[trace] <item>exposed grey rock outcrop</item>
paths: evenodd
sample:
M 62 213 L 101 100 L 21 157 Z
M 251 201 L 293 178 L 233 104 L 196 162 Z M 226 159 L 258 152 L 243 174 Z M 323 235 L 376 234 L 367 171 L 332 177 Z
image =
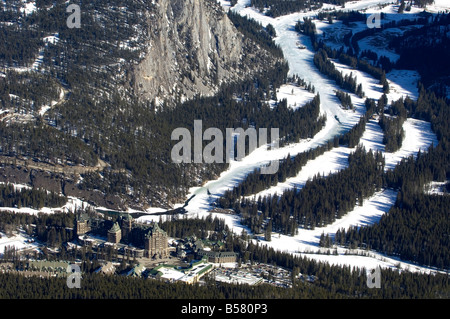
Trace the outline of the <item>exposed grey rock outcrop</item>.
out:
M 135 93 L 143 99 L 159 102 L 164 100 L 169 102 L 191 99 L 195 94 L 206 95 L 211 95 L 217 92 L 218 87 L 223 83 L 243 79 L 271 63 L 271 56 L 237 31 L 235 27 L 217 2 L 205 0 L 161 0 L 156 2 L 156 10 L 147 13 L 147 18 L 150 22 L 149 41 L 146 56 L 135 68 L 132 81 Z

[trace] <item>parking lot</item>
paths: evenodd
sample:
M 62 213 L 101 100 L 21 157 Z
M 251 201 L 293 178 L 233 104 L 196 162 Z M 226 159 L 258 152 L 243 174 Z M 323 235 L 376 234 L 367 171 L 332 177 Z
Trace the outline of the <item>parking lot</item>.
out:
M 212 273 L 216 281 L 238 284 L 243 284 L 256 285 L 265 283 L 281 287 L 290 287 L 292 282 L 291 275 L 291 271 L 276 266 L 265 264 L 255 264 L 253 265 L 242 265 L 245 266 L 240 268 L 226 267 L 218 267 Z

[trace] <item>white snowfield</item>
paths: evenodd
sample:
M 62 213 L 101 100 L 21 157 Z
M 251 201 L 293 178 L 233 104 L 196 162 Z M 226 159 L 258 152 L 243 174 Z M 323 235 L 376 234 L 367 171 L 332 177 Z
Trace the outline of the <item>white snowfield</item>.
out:
M 21 233 L 13 235 L 12 237 L 7 237 L 5 233 L 0 232 L 0 256 L 4 255 L 5 249 L 10 249 L 15 248 L 16 250 L 20 250 L 29 249 L 34 250 L 39 248 L 39 245 L 34 242 L 30 242 L 27 240 L 27 236 Z
M 38 213 L 52 214 L 56 212 L 73 212 L 79 209 L 84 209 L 92 206 L 88 203 L 78 198 L 69 196 L 66 204 L 62 207 L 54 208 L 44 207 L 40 209 L 25 207 L 17 208 L 19 207 L 0 207 L 0 213 L 3 211 L 18 213 L 24 213 L 34 215 L 40 214 Z M 15 189 L 26 188 L 30 188 L 29 186 L 18 184 L 13 184 Z
M 285 182 L 281 182 L 274 186 L 253 195 L 247 197 L 251 198 L 255 198 L 267 196 L 272 196 L 276 194 L 281 195 L 284 191 L 295 188 L 300 189 L 305 185 L 307 181 L 317 175 L 326 176 L 344 169 L 348 166 L 348 155 L 355 150 L 345 147 L 337 147 L 312 160 L 308 161 L 308 162 L 295 177 L 289 178 Z
M 286 99 L 288 108 L 294 109 L 294 110 L 301 107 L 314 98 L 315 94 L 313 93 L 307 92 L 302 88 L 295 84 L 284 84 L 278 89 L 276 94 L 277 96 L 277 101 L 271 100 L 270 101 L 271 106 L 275 107 L 280 100 Z
M 446 184 L 450 181 L 445 181 L 447 182 L 432 182 L 426 185 L 425 188 L 425 192 L 429 194 L 438 195 L 448 195 L 449 193 L 446 189 Z

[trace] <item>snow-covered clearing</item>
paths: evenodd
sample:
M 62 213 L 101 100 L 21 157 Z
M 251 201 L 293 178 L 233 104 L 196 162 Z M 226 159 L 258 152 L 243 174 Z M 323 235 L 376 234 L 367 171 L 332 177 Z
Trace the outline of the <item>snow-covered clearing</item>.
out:
M 64 206 L 55 208 L 44 207 L 39 209 L 37 209 L 26 207 L 20 207 L 22 208 L 14 207 L 0 207 L 0 213 L 4 211 L 16 213 L 22 213 L 27 214 L 36 215 L 40 213 L 51 214 L 58 212 L 74 212 L 77 210 L 85 209 L 93 206 L 88 203 L 78 198 L 69 196 L 67 202 Z M 28 186 L 23 185 L 24 188 L 32 188 Z M 15 184 L 15 189 L 18 189 Z
M 295 84 L 284 84 L 277 90 L 276 94 L 277 98 L 277 102 L 273 100 L 270 101 L 271 106 L 276 106 L 276 103 L 286 98 L 288 108 L 296 109 L 303 106 L 314 98 L 315 94 L 309 92 Z
M 430 123 L 423 121 L 409 118 L 405 122 L 403 126 L 405 133 L 405 137 L 402 143 L 401 149 L 396 152 L 392 153 L 385 153 L 385 157 L 386 163 L 385 169 L 392 169 L 400 162 L 402 158 L 408 157 L 412 155 L 415 157 L 420 149 L 422 152 L 427 150 L 429 146 L 439 144 L 436 135 L 432 132 Z
M 36 6 L 35 1 L 29 1 L 23 0 L 23 7 L 19 10 L 23 13 L 25 13 L 25 15 L 29 15 L 36 11 L 37 7 Z
M 425 186 L 425 191 L 427 194 L 440 195 L 449 195 L 449 193 L 446 188 L 446 184 L 450 181 L 440 182 L 433 181 Z
M 366 129 L 363 135 L 360 140 L 360 144 L 364 146 L 366 150 L 378 151 L 385 152 L 385 146 L 383 142 L 384 135 L 382 130 L 378 123 L 378 120 L 370 119 L 366 125 Z
M 256 194 L 248 196 L 250 198 L 255 198 L 267 196 L 271 196 L 276 194 L 280 195 L 285 191 L 294 188 L 300 189 L 305 185 L 307 181 L 317 175 L 326 176 L 344 169 L 348 166 L 348 156 L 353 149 L 345 147 L 337 147 L 319 156 L 315 159 L 308 162 L 295 177 L 289 178 L 284 182 L 280 182 L 275 186 L 269 188 Z
M 16 250 L 33 249 L 37 249 L 38 245 L 37 244 L 33 242 L 29 242 L 29 238 L 25 235 L 21 233 L 16 233 L 9 237 L 4 233 L 0 232 L 0 255 L 1 257 L 4 253 L 5 251 L 5 247 L 9 249 L 14 247 Z
M 409 70 L 395 70 L 395 69 L 385 75 L 389 83 L 390 91 L 387 95 L 389 101 L 391 102 L 399 99 L 402 97 L 408 96 L 412 99 L 416 100 L 418 97 L 418 90 L 417 86 L 420 76 L 417 71 Z
M 434 2 L 432 5 L 428 5 L 426 9 L 427 9 L 428 12 L 439 13 L 439 12 L 443 12 L 447 13 L 450 12 L 450 5 L 448 0 L 434 0 Z
M 5 248 L 10 248 L 14 247 L 17 250 L 21 250 L 27 247 L 27 245 L 25 245 L 25 240 L 24 238 L 20 236 L 16 236 L 9 238 L 4 234 L 1 234 L 2 238 L 0 238 L 0 252 L 1 256 L 5 250 Z

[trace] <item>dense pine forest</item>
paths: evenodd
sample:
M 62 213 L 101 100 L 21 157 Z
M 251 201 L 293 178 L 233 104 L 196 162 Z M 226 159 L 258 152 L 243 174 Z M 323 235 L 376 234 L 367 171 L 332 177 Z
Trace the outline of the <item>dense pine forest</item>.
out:
M 448 25 L 448 15 L 436 15 L 431 22 L 421 18 L 414 20 L 405 20 L 384 24 L 383 28 L 397 27 L 402 25 L 425 24 L 420 28 L 407 32 L 402 36 L 391 40 L 391 45 L 401 56 L 395 67 L 417 69 L 421 74 L 423 83 L 419 83 L 419 98 L 415 102 L 408 97 L 393 102 L 388 107 L 385 95 L 378 101 L 377 112 L 381 115 L 380 124 L 384 132 L 384 141 L 387 151 L 395 151 L 400 147 L 404 134 L 402 124 L 407 117 L 430 121 L 439 141 L 439 145 L 434 145 L 424 153 L 419 153 L 416 159 L 411 158 L 403 160 L 395 169 L 384 174 L 384 187 L 391 187 L 399 190 L 396 205 L 381 219 L 380 223 L 365 227 L 351 229 L 347 235 L 343 229 L 335 237 L 335 244 L 353 245 L 363 248 L 369 247 L 382 252 L 426 265 L 434 266 L 443 269 L 449 269 L 449 264 L 448 241 L 446 234 L 450 226 L 445 213 L 447 198 L 435 197 L 423 193 L 425 184 L 431 181 L 447 181 L 450 173 L 448 146 L 448 118 L 449 105 L 443 96 L 442 85 L 433 85 L 429 80 L 432 76 L 426 73 L 441 69 L 443 73 L 449 72 L 447 68 L 439 66 L 425 67 L 418 57 L 422 57 L 429 63 L 446 62 L 446 58 L 430 55 L 425 56 L 427 48 L 434 47 L 433 55 L 448 52 L 447 44 L 448 38 L 443 35 L 441 26 Z M 349 37 L 355 51 L 331 50 L 323 43 L 316 41 L 315 28 L 311 19 L 297 25 L 297 30 L 310 36 L 316 49 L 325 51 L 329 57 L 368 73 L 380 80 L 385 93 L 389 93 L 385 75 L 395 66 L 385 58 L 376 56 L 372 52 L 364 51 L 358 55 L 357 41 L 378 30 L 368 29 Z M 436 41 L 421 41 L 424 36 L 435 37 Z M 413 53 L 412 48 L 419 51 L 419 55 Z M 370 56 L 372 63 L 364 61 Z M 440 77 L 433 77 L 439 82 Z M 404 45 L 398 44 L 403 41 Z
M 82 278 L 80 289 L 68 289 L 65 278 L 50 278 L 26 277 L 16 274 L 0 274 L 0 298 L 35 299 L 107 299 L 111 298 L 130 299 L 188 299 L 192 298 L 211 299 L 282 299 L 355 298 L 449 298 L 450 294 L 447 274 L 438 274 L 431 276 L 407 272 L 399 272 L 394 269 L 382 269 L 383 289 L 371 289 L 367 287 L 367 277 L 365 269 L 337 266 L 274 250 L 254 242 L 244 233 L 239 235 L 228 232 L 224 220 L 209 217 L 201 219 L 175 219 L 161 222 L 162 227 L 172 235 L 178 234 L 183 236 L 200 235 L 199 229 L 211 232 L 210 236 L 215 240 L 223 240 L 226 249 L 239 253 L 239 263 L 267 263 L 290 269 L 292 273 L 293 288 L 280 288 L 265 284 L 256 286 L 223 284 L 215 282 L 210 278 L 205 279 L 206 285 L 189 285 L 181 283 L 166 283 L 161 281 L 141 278 L 132 278 L 118 275 L 112 276 L 104 276 L 93 273 L 103 261 L 115 261 L 121 264 L 117 271 L 126 270 L 128 263 L 135 264 L 134 260 L 123 257 L 121 261 L 115 252 L 105 249 L 95 254 L 87 248 L 68 250 L 66 245 L 61 245 L 60 252 L 56 255 L 45 250 L 38 256 L 29 256 L 33 258 L 42 258 L 48 260 L 65 260 L 81 262 Z M 1 224 L 16 225 L 34 225 L 50 230 L 73 228 L 74 214 L 37 215 L 21 214 L 1 214 Z M 3 255 L 2 260 L 12 262 L 20 269 L 23 265 L 23 260 L 19 260 L 13 251 Z M 64 243 L 73 239 L 64 237 Z M 63 234 L 56 232 L 58 238 Z
M 0 149 L 3 156 L 34 159 L 37 162 L 41 162 L 51 164 L 82 165 L 87 166 L 95 166 L 98 162 L 98 157 L 92 149 L 77 138 L 69 136 L 42 123 L 38 125 L 34 123 L 20 124 L 15 123 L 10 125 L 0 122 Z
M 416 102 L 408 97 L 388 103 L 386 95 L 389 91 L 386 75 L 394 65 L 370 51 L 363 51 L 358 55 L 350 50 L 344 53 L 344 49 L 332 50 L 321 41 L 317 41 L 315 25 L 310 18 L 296 24 L 296 30 L 310 37 L 316 50 L 315 63 L 321 72 L 329 76 L 345 89 L 355 93 L 356 82 L 346 80 L 334 67 L 329 59 L 337 59 L 342 63 L 370 74 L 380 81 L 383 86 L 384 95 L 377 101 L 366 100 L 367 114 L 352 131 L 328 144 L 291 158 L 290 156 L 280 163 L 280 172 L 273 176 L 263 176 L 256 169 L 240 185 L 229 191 L 216 203 L 220 206 L 232 208 L 240 214 L 242 223 L 246 225 L 255 233 L 265 232 L 268 239 L 271 231 L 294 235 L 297 227 L 311 228 L 328 224 L 337 216 L 346 212 L 379 189 L 388 188 L 399 190 L 396 205 L 382 219 L 379 224 L 362 228 L 355 228 L 348 231 L 340 230 L 333 239 L 323 240 L 327 247 L 333 244 L 349 247 L 371 248 L 389 255 L 400 256 L 408 260 L 442 269 L 449 269 L 448 248 L 442 248 L 449 243 L 446 235 L 449 225 L 445 213 L 445 199 L 432 197 L 423 193 L 426 183 L 433 181 L 447 181 L 450 175 L 448 148 L 448 102 L 434 93 L 437 90 L 428 90 L 419 82 L 419 97 Z M 418 154 L 417 159 L 411 158 L 406 159 L 393 170 L 383 173 L 383 161 L 380 155 L 376 155 L 374 164 L 365 168 L 365 172 L 378 171 L 366 184 L 360 176 L 352 178 L 351 184 L 346 184 L 345 174 L 351 174 L 351 156 L 349 168 L 326 178 L 316 177 L 301 189 L 288 191 L 282 194 L 266 198 L 244 199 L 240 196 L 250 195 L 282 182 L 287 178 L 295 175 L 307 161 L 338 145 L 356 146 L 368 119 L 374 112 L 380 115 L 379 123 L 384 133 L 384 143 L 388 152 L 394 152 L 401 147 L 404 136 L 403 123 L 409 117 L 430 121 L 440 143 Z M 426 22 L 420 19 L 412 21 L 392 22 L 389 27 Z M 415 30 L 416 34 L 429 34 L 437 29 L 429 27 Z M 354 181 L 362 182 L 355 187 L 352 195 L 340 195 L 341 190 L 350 191 L 355 185 Z M 342 91 L 336 95 L 347 105 L 351 102 Z M 441 25 L 447 17 L 438 15 L 432 24 Z M 425 209 L 422 215 L 416 207 L 421 207 L 427 203 L 434 209 Z M 446 52 L 446 41 L 437 41 L 442 52 Z M 355 37 L 360 39 L 376 31 L 370 30 Z M 344 19 L 359 19 L 358 16 L 347 15 Z M 331 187 L 334 179 L 338 185 Z M 342 198 L 351 198 L 350 203 Z M 315 202 L 312 193 L 317 196 Z M 406 213 L 410 217 L 405 221 Z
M 384 164 L 381 154 L 369 152 L 362 148 L 358 148 L 349 157 L 349 164 L 348 168 L 325 178 L 318 176 L 307 182 L 300 190 L 294 189 L 286 191 L 279 195 L 259 198 L 255 201 L 248 199 L 241 199 L 238 204 L 232 204 L 233 193 L 225 195 L 223 200 L 218 202 L 222 204 L 228 203 L 241 217 L 241 222 L 248 227 L 255 233 L 260 233 L 269 218 L 272 230 L 285 234 L 295 235 L 298 227 L 312 229 L 329 224 L 338 219 L 354 208 L 358 203 L 362 203 L 363 199 L 371 195 L 382 187 L 383 183 L 382 175 Z M 236 192 L 243 188 L 237 188 Z
M 44 190 L 23 188 L 20 190 L 16 190 L 12 184 L 4 185 L 0 185 L 0 207 L 30 207 L 34 208 L 39 209 L 43 207 L 62 207 L 67 201 L 68 199 L 53 192 L 48 192 Z
M 24 257 L 34 259 L 79 261 L 83 272 L 81 289 L 68 289 L 65 278 L 42 278 L 0 273 L 0 298 L 99 299 L 301 299 L 428 298 L 449 299 L 450 246 L 448 209 L 450 202 L 448 195 L 430 195 L 424 191 L 431 181 L 446 182 L 450 179 L 450 102 L 445 98 L 449 64 L 449 14 L 384 24 L 383 28 L 424 25 L 393 39 L 390 45 L 401 57 L 396 63 L 372 51 L 359 49 L 358 41 L 381 30 L 369 29 L 344 36 L 345 49 L 331 49 L 317 37 L 313 19 L 306 19 L 295 26 L 297 31 L 310 37 L 315 50 L 314 63 L 320 72 L 336 82 L 341 89 L 335 92 L 344 109 L 353 109 L 350 92 L 364 98 L 362 87 L 353 75 L 345 76 L 334 67 L 332 59 L 369 74 L 382 83 L 384 95 L 377 101 L 365 99 L 366 113 L 353 128 L 318 147 L 282 160 L 277 174 L 265 175 L 258 169 L 251 173 L 236 187 L 226 192 L 215 204 L 221 207 L 233 209 L 253 234 L 264 234 L 269 241 L 273 232 L 294 236 L 299 228 L 312 229 L 330 224 L 348 213 L 377 191 L 390 188 L 398 192 L 395 205 L 374 225 L 340 230 L 321 238 L 320 247 L 371 250 L 420 265 L 442 270 L 432 276 L 393 269 L 381 269 L 382 289 L 368 289 L 366 269 L 332 265 L 275 250 L 251 239 L 245 231 L 240 234 L 233 234 L 223 220 L 209 216 L 203 219 L 176 217 L 160 220 L 160 226 L 172 237 L 194 236 L 223 241 L 224 249 L 238 253 L 238 263 L 268 263 L 292 270 L 292 288 L 280 288 L 265 284 L 254 286 L 219 283 L 207 277 L 204 285 L 189 285 L 121 276 L 99 276 L 94 272 L 103 261 L 120 262 L 119 273 L 138 263 L 107 248 L 95 253 L 89 248 L 70 248 L 67 244 L 75 240 L 75 215 L 82 212 L 32 215 L 8 212 L 0 213 L 0 231 L 8 236 L 19 229 L 49 247 Z M 318 94 L 301 108 L 290 109 L 284 99 L 272 108 L 266 101 L 276 98 L 276 88 L 288 81 L 288 63 L 280 62 L 245 81 L 223 85 L 218 94 L 212 97 L 197 96 L 186 103 L 178 99 L 175 105 L 144 103 L 115 90 L 116 85 L 123 84 L 130 70 L 116 62 L 121 58 L 136 63 L 142 58 L 140 43 L 147 27 L 135 12 L 143 9 L 131 6 L 126 14 L 120 10 L 125 1 L 113 0 L 110 10 L 99 9 L 95 0 L 92 5 L 102 18 L 118 22 L 111 28 L 87 15 L 82 17 L 92 28 L 89 33 L 60 27 L 65 20 L 52 19 L 56 15 L 65 16 L 64 0 L 48 10 L 38 10 L 30 16 L 16 15 L 17 0 L 4 2 L 4 10 L 0 12 L 0 21 L 6 22 L 0 33 L 0 38 L 6 45 L 0 49 L 1 67 L 30 67 L 43 45 L 47 48 L 40 72 L 33 75 L 10 71 L 0 79 L 0 106 L 21 115 L 36 114 L 43 107 L 58 101 L 44 116 L 38 116 L 30 123 L 0 122 L 0 156 L 30 159 L 35 163 L 94 166 L 101 160 L 109 165 L 103 172 L 82 173 L 78 186 L 81 190 L 96 190 L 103 194 L 122 194 L 131 202 L 165 206 L 172 199 L 183 199 L 188 188 L 218 176 L 226 168 L 226 164 L 172 164 L 170 157 L 170 133 L 177 127 L 193 128 L 194 120 L 202 119 L 204 128 L 280 128 L 281 146 L 311 137 L 319 132 L 327 119 L 320 115 L 320 98 Z M 394 152 L 401 147 L 405 133 L 402 127 L 407 118 L 430 121 L 439 143 L 413 157 L 406 158 L 392 170 L 385 171 L 382 153 L 369 151 L 358 145 L 367 123 L 374 113 L 379 115 L 386 152 Z M 296 175 L 309 162 L 335 147 L 356 148 L 348 157 L 348 167 L 327 177 L 315 176 L 302 187 L 269 197 L 245 198 Z M 66 196 L 38 189 L 15 190 L 12 185 L 0 185 L 0 207 L 60 207 L 68 201 Z M 418 99 L 403 98 L 397 101 L 386 101 L 390 86 L 385 75 L 395 68 L 418 70 L 421 76 Z M 237 29 L 281 61 L 283 57 L 281 49 L 274 44 L 275 29 L 271 26 L 264 27 L 229 11 L 228 16 Z M 345 6 L 346 0 L 310 1 L 252 0 L 252 5 L 274 17 L 292 12 L 319 8 L 326 2 Z M 318 19 L 341 20 L 346 24 L 365 20 L 365 14 L 335 11 L 320 14 Z M 13 262 L 19 269 L 23 264 L 15 249 L 7 247 L 1 256 L 0 262 Z M 128 50 L 116 44 L 129 37 L 137 39 Z M 59 43 L 44 43 L 42 39 L 58 31 Z M 36 1 L 38 8 L 52 6 L 53 0 Z M 314 94 L 315 88 L 296 78 L 299 84 Z M 422 7 L 432 0 L 416 0 L 415 5 Z M 118 74 L 112 82 L 106 74 Z M 69 92 L 61 99 L 61 92 Z
M 171 160 L 171 133 L 175 128 L 184 127 L 192 130 L 194 120 L 202 119 L 205 128 L 214 127 L 221 129 L 256 126 L 266 128 L 279 127 L 283 144 L 312 136 L 320 130 L 326 119 L 318 117 L 318 101 L 296 111 L 288 109 L 283 101 L 272 110 L 266 102 L 276 97 L 275 88 L 286 82 L 288 67 L 282 60 L 282 51 L 272 41 L 273 29 L 263 27 L 254 21 L 243 18 L 230 12 L 228 16 L 240 32 L 273 55 L 275 63 L 272 68 L 263 70 L 250 79 L 236 83 L 225 83 L 214 98 L 196 97 L 183 104 L 178 96 L 176 105 L 157 105 L 151 102 L 143 102 L 115 88 L 128 86 L 130 69 L 142 59 L 145 41 L 151 28 L 139 15 L 144 10 L 151 11 L 154 4 L 115 0 L 106 7 L 95 1 L 84 6 L 82 17 L 83 23 L 88 25 L 90 33 L 65 27 L 66 2 L 39 1 L 35 12 L 29 15 L 19 12 L 17 0 L 6 3 L 0 17 L 5 22 L 4 35 L 8 50 L 0 53 L 1 67 L 31 67 L 41 48 L 45 46 L 45 53 L 37 71 L 20 73 L 10 69 L 6 77 L 0 77 L 0 94 L 2 106 L 9 109 L 20 117 L 31 115 L 31 120 L 19 122 L 3 121 L 0 125 L 0 155 L 31 160 L 37 163 L 90 167 L 96 166 L 101 159 L 107 166 L 100 172 L 85 171 L 76 187 L 85 192 L 98 189 L 106 196 L 120 196 L 130 204 L 169 207 L 172 203 L 184 198 L 188 188 L 216 176 L 227 167 L 223 164 L 197 165 L 174 164 Z M 51 106 L 43 116 L 37 115 L 44 106 Z M 57 37 L 57 41 L 42 42 L 42 38 Z M 127 40 L 128 46 L 115 45 Z M 95 20 L 90 12 L 98 12 Z M 126 5 L 126 12 L 119 10 Z M 105 21 L 116 21 L 112 25 Z M 12 36 L 21 32 L 22 36 Z M 61 92 L 66 93 L 61 100 Z M 31 81 L 37 85 L 30 86 Z
M 167 283 L 154 280 L 149 280 L 119 276 L 104 276 L 84 274 L 80 289 L 68 289 L 65 278 L 55 278 L 43 279 L 35 277 L 26 278 L 20 275 L 8 274 L 0 274 L 0 298 L 7 299 L 13 296 L 17 299 L 149 299 L 243 299 L 249 300 L 256 299 L 286 299 L 373 298 L 393 299 L 404 298 L 412 299 L 419 298 L 449 298 L 447 275 L 425 276 L 406 272 L 401 274 L 391 270 L 382 270 L 381 275 L 385 279 L 387 284 L 381 289 L 369 289 L 366 285 L 367 278 L 364 272 L 360 273 L 334 266 L 321 265 L 317 273 L 317 282 L 313 284 L 297 279 L 292 289 L 280 288 L 268 285 L 261 285 L 253 287 L 246 285 L 217 284 L 199 285 L 189 285 L 182 283 Z M 299 262 L 292 260 L 294 265 Z

